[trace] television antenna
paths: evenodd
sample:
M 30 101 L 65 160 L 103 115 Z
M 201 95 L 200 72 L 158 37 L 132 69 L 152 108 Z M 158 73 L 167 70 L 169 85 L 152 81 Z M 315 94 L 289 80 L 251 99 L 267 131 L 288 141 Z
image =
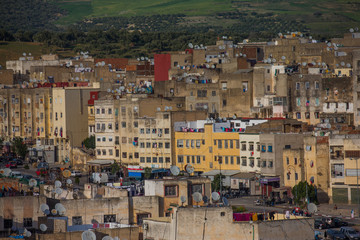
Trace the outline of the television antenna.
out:
M 170 167 L 170 172 L 173 173 L 171 174 L 175 176 L 179 175 L 180 171 L 179 167 L 178 167 L 174 165 Z
M 63 176 L 63 177 L 67 178 L 71 176 L 71 172 L 69 170 L 65 170 L 62 172 Z
M 81 236 L 81 239 L 84 240 L 96 240 L 96 236 L 95 233 L 89 230 L 87 230 L 83 232 Z
M 110 236 L 105 236 L 101 239 L 104 240 L 112 240 L 114 239 Z
M 186 201 L 187 200 L 185 196 L 181 196 L 180 199 L 180 200 L 182 204 L 183 205 Z
M 47 226 L 44 224 L 40 224 L 40 229 L 43 233 L 44 232 L 47 230 Z
M 187 164 L 185 167 L 186 172 L 191 175 L 193 172 L 194 174 L 194 168 L 191 164 Z
M 62 183 L 58 180 L 56 180 L 54 185 L 55 185 L 56 188 L 60 188 L 62 185 Z
M 313 214 L 313 213 L 317 212 L 317 206 L 313 203 L 309 203 L 307 207 L 307 208 L 309 212 L 309 213 Z
M 202 200 L 202 194 L 198 192 L 196 192 L 192 194 L 193 200 L 197 203 L 201 202 Z
M 47 212 L 49 212 L 49 206 L 48 205 L 44 203 L 45 204 L 41 204 L 40 206 L 40 210 L 45 214 L 48 215 Z
M 30 187 L 34 187 L 37 186 L 37 180 L 33 178 L 29 180 L 29 185 Z
M 56 194 L 61 195 L 63 191 L 61 188 L 56 188 L 55 191 Z
M 212 192 L 211 197 L 213 201 L 217 201 L 220 200 L 220 196 L 218 192 Z

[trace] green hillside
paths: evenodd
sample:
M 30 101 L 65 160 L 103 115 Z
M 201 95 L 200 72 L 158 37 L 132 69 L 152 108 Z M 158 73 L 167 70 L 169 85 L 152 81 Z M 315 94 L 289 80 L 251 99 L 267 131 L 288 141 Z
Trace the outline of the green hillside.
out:
M 311 30 L 315 32 L 326 33 L 344 32 L 346 29 L 360 25 L 360 1 L 354 0 L 257 0 L 250 1 L 240 0 L 148 0 L 135 0 L 131 1 L 119 0 L 57 0 L 58 6 L 68 12 L 68 15 L 57 22 L 63 24 L 73 23 L 82 19 L 95 19 L 98 26 L 109 22 L 108 17 L 120 17 L 120 21 L 125 22 L 121 19 L 127 18 L 128 24 L 132 24 L 129 18 L 135 19 L 139 21 L 136 17 L 158 15 L 185 15 L 177 21 L 177 25 L 183 26 L 188 25 L 192 26 L 201 24 L 203 27 L 226 26 L 237 23 L 236 18 L 236 14 L 254 16 L 254 13 L 279 17 L 283 21 L 288 22 L 295 21 L 303 24 Z

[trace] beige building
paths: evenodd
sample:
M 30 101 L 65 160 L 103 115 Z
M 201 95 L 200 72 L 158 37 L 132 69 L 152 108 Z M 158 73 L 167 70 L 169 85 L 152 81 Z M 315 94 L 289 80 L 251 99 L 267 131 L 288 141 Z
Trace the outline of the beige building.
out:
M 240 162 L 241 160 L 240 171 L 243 172 L 253 172 L 260 173 L 261 171 L 261 166 L 257 163 L 261 161 L 260 158 L 260 135 L 256 133 L 240 133 L 239 135 L 240 149 Z

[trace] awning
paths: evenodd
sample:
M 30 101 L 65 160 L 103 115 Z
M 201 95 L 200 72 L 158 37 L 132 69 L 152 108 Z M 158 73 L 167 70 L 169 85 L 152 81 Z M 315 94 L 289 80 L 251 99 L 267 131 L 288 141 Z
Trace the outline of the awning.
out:
M 272 177 L 274 178 L 268 177 L 270 178 L 264 178 L 260 180 L 260 183 L 266 183 L 264 184 L 271 182 L 275 182 L 280 181 L 280 177 Z
M 92 160 L 87 162 L 88 165 L 94 165 L 101 166 L 110 165 L 114 163 L 114 160 L 107 160 L 95 159 L 97 160 Z
M 152 169 L 152 173 L 164 173 L 168 172 L 168 170 L 163 168 L 159 168 L 161 169 Z
M 249 179 L 254 178 L 256 177 L 256 173 L 246 172 L 242 172 L 231 176 L 232 179 Z

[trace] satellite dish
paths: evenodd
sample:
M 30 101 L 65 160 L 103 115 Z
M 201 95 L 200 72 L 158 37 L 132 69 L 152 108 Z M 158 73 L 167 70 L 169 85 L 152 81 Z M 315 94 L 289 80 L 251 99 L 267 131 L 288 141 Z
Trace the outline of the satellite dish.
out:
M 44 224 L 40 224 L 40 229 L 43 233 L 44 232 L 47 230 L 47 226 Z
M 186 197 L 185 196 L 181 196 L 180 199 L 182 203 L 185 203 L 186 201 Z
M 31 237 L 32 233 L 29 231 L 25 229 L 24 233 L 25 235 L 25 237 Z
M 58 212 L 62 207 L 63 209 L 63 205 L 61 203 L 57 203 L 56 205 L 55 203 L 55 208 Z
M 50 210 L 48 209 L 44 211 L 44 213 L 45 215 L 49 215 L 50 214 Z
M 355 31 L 353 30 L 355 29 L 351 28 L 348 30 L 352 33 Z
M 339 64 L 336 64 L 336 67 L 339 67 Z
M 141 57 L 142 62 L 144 59 L 144 57 Z
M 63 176 L 63 177 L 67 178 L 71 176 L 71 172 L 69 170 L 65 170 L 62 172 Z
M 110 93 L 111 91 L 111 89 L 107 89 L 107 92 Z
M 202 194 L 198 192 L 196 192 L 192 194 L 193 200 L 198 203 L 199 202 L 203 201 L 202 200 Z
M 121 240 L 117 237 L 113 237 L 115 238 L 112 240 Z
M 57 215 L 58 211 L 56 209 L 52 209 L 51 212 L 52 215 Z
M 12 171 L 10 168 L 5 168 L 4 171 L 4 176 L 8 177 L 8 175 L 9 177 Z
M 272 62 L 275 63 L 276 61 L 275 57 L 274 59 L 273 57 Z
M 185 167 L 185 170 L 188 172 L 186 173 L 192 174 L 194 172 L 194 168 L 191 164 L 187 164 Z
M 193 48 L 193 44 L 191 43 L 189 43 L 188 46 L 189 48 Z
M 351 66 L 350 62 L 349 64 L 348 62 L 346 65 L 347 68 L 350 68 Z
M 29 180 L 29 185 L 30 187 L 34 187 L 37 186 L 37 180 L 33 178 Z
M 305 66 L 308 64 L 306 62 L 302 62 L 302 65 Z
M 62 185 L 62 183 L 58 180 L 56 180 L 54 185 L 55 185 L 56 188 L 60 188 Z
M 101 239 L 103 240 L 112 240 L 114 239 L 110 236 L 106 236 Z
M 26 53 L 25 52 L 21 55 L 26 56 Z
M 311 212 L 311 214 L 317 212 L 317 206 L 313 203 L 309 203 L 307 207 L 307 208 L 310 214 Z
M 174 165 L 170 167 L 170 172 L 173 173 L 171 174 L 175 176 L 179 175 L 180 171 L 179 167 L 178 167 Z
M 333 46 L 332 45 L 331 42 L 328 42 L 327 45 L 329 47 Z
M 287 58 L 284 56 L 282 56 L 281 59 L 284 60 Z
M 246 57 L 248 55 L 244 54 L 243 53 L 243 57 Z
M 140 61 L 140 58 L 137 58 L 137 61 Z
M 42 204 L 40 205 L 40 209 L 44 214 L 46 210 L 49 210 L 49 206 L 46 204 Z
M 84 231 L 81 236 L 81 239 L 84 240 L 96 240 L 96 236 L 95 233 L 89 230 L 85 231 Z
M 61 195 L 63 191 L 61 188 L 56 188 L 55 193 L 59 195 Z
M 345 63 L 343 62 L 340 63 L 341 66 L 345 66 Z
M 228 202 L 227 198 L 224 197 L 223 196 L 222 201 L 224 205 L 225 206 L 229 206 L 229 202 Z
M 217 201 L 221 198 L 220 197 L 219 193 L 215 192 L 212 192 L 211 196 L 212 198 L 212 200 Z
M 208 197 L 207 196 L 203 196 L 203 202 L 206 203 L 208 202 Z

